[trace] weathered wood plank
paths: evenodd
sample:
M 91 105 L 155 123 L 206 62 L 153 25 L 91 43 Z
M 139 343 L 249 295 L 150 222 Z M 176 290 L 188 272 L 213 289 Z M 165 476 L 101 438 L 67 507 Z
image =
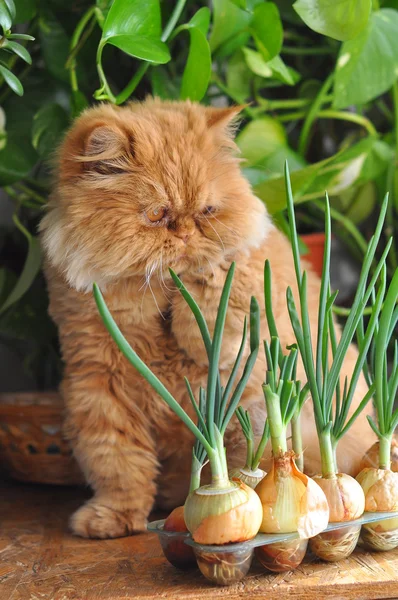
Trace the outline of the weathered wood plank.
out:
M 289 597 L 299 600 L 340 599 L 350 600 L 398 598 L 398 550 L 387 553 L 371 554 L 359 549 L 347 560 L 334 564 L 326 564 L 309 558 L 296 571 L 277 575 L 264 573 L 256 563 L 244 581 L 229 588 L 216 588 L 207 583 L 198 571 L 187 573 L 178 572 L 165 561 L 155 535 L 147 534 L 114 540 L 84 540 L 72 536 L 67 529 L 68 517 L 88 494 L 80 489 L 14 484 L 4 484 L 0 500 L 0 600 L 126 600 L 132 598 L 136 600 L 166 599 L 171 600 L 205 600 L 218 598 L 284 600 Z

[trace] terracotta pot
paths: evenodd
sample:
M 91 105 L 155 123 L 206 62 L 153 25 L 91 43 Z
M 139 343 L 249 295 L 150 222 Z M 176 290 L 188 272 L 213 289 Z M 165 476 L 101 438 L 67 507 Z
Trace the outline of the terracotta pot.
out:
M 84 484 L 84 477 L 72 454 L 72 450 L 62 434 L 62 428 L 64 407 L 60 395 L 55 392 L 32 392 L 30 393 L 18 393 L 0 394 L 0 462 L 9 475 L 17 480 L 36 483 L 66 485 Z
M 315 272 L 321 277 L 322 273 L 323 262 L 325 245 L 325 233 L 312 233 L 300 236 L 302 240 L 305 244 L 309 250 L 308 254 L 303 255 L 303 259 L 310 264 Z

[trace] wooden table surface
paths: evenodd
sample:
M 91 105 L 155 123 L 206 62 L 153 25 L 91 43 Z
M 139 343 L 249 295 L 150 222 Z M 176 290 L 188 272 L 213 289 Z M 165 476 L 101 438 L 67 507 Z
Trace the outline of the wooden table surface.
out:
M 86 491 L 79 489 L 6 483 L 1 488 L 0 511 L 0 600 L 121 600 L 127 599 L 144 600 L 163 598 L 167 600 L 208 600 L 220 598 L 282 600 L 293 598 L 298 600 L 341 599 L 377 599 L 398 598 L 398 550 L 388 553 L 370 554 L 359 549 L 348 559 L 336 564 L 329 564 L 308 560 L 295 571 L 278 575 L 266 574 L 255 563 L 245 581 L 228 588 L 220 588 L 209 585 L 199 572 L 183 573 L 176 570 L 164 560 L 156 536 L 147 534 L 113 540 L 86 540 L 72 536 L 67 529 L 67 518 L 88 495 Z

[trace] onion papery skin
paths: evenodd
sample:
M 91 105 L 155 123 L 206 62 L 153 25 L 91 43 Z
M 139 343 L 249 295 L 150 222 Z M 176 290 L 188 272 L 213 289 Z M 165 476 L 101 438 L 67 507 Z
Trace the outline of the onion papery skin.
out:
M 230 471 L 229 475 L 230 479 L 238 479 L 253 489 L 255 489 L 258 484 L 264 478 L 266 474 L 263 470 L 258 468 L 254 471 L 243 468 L 238 468 Z
M 334 476 L 329 478 L 318 476 L 313 478 L 323 490 L 328 501 L 330 513 L 329 522 L 334 523 L 338 523 L 357 519 L 363 514 L 365 505 L 365 499 L 363 491 L 361 487 L 356 480 L 345 474 L 339 473 Z M 330 562 L 341 560 L 349 556 L 354 550 L 359 538 L 360 530 L 360 525 L 352 525 L 333 531 L 322 533 L 310 540 L 310 548 L 320 559 Z
M 361 471 L 366 468 L 378 468 L 379 464 L 379 442 L 377 441 L 370 447 L 363 457 L 361 462 L 360 469 Z M 390 455 L 391 461 L 391 471 L 398 472 L 398 443 L 394 438 L 391 443 L 391 451 Z
M 238 480 L 229 481 L 228 487 L 217 487 L 212 484 L 201 487 L 189 494 L 185 503 L 184 510 L 185 521 L 194 541 L 201 544 L 220 545 L 236 542 L 242 542 L 251 539 L 258 533 L 262 518 L 262 507 L 259 497 L 253 489 Z
M 362 487 L 365 497 L 365 510 L 368 512 L 376 512 L 380 511 L 385 512 L 394 511 L 398 511 L 398 474 L 386 469 L 365 468 L 357 475 L 357 481 Z
M 355 479 L 348 475 L 341 473 L 337 473 L 334 477 L 326 478 L 320 476 L 316 476 L 312 479 L 323 489 L 329 505 L 329 523 L 342 522 L 356 519 L 362 516 L 365 508 L 365 499 L 363 491 L 361 487 Z
M 398 511 L 398 473 L 386 469 L 366 468 L 361 471 L 357 477 L 357 481 L 361 484 L 365 495 L 365 510 L 368 512 L 383 512 Z M 361 537 L 366 547 L 371 550 L 380 551 L 387 551 L 398 547 L 398 517 L 380 521 L 367 524 L 362 527 Z
M 273 459 L 271 470 L 260 483 L 256 489 L 263 507 L 263 519 L 259 530 L 264 533 L 289 533 L 298 532 L 300 539 L 307 539 L 322 531 L 327 527 L 329 516 L 329 509 L 325 495 L 316 483 L 298 470 L 294 461 L 294 453 L 287 452 Z
M 165 558 L 175 567 L 182 570 L 190 569 L 197 566 L 195 555 L 193 548 L 184 543 L 185 536 L 180 537 L 176 536 L 169 537 L 165 536 L 159 536 L 160 541 Z M 168 532 L 179 532 L 184 533 L 188 532 L 184 518 L 184 507 L 180 506 L 172 511 L 165 521 L 163 529 Z
M 184 515 L 184 506 L 179 506 L 170 513 L 166 519 L 163 527 L 164 531 L 175 532 L 189 532 L 185 522 Z
M 260 563 L 267 569 L 273 572 L 282 572 L 294 570 L 296 568 L 300 565 L 305 556 L 308 544 L 308 539 L 296 539 L 290 541 L 274 543 L 258 547 L 255 550 L 255 554 Z

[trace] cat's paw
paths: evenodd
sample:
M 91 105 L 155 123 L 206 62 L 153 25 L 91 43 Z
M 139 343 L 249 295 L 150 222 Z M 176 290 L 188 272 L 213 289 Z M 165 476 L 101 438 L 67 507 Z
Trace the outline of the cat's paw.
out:
M 88 502 L 76 511 L 72 516 L 70 520 L 70 526 L 73 532 L 77 535 L 88 538 L 114 538 L 127 536 L 139 532 L 145 531 L 147 522 L 145 515 L 133 510 L 128 510 L 120 511 L 105 505 L 93 499 Z

